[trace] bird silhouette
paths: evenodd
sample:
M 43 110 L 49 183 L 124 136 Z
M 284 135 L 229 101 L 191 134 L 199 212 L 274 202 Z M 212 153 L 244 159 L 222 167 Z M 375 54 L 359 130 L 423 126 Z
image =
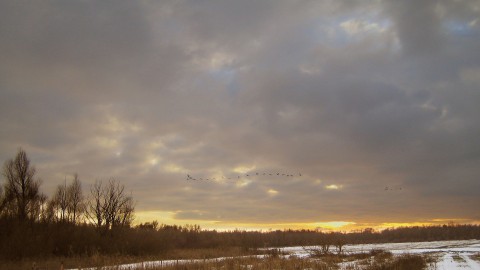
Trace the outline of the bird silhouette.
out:
M 230 180 L 235 179 L 239 180 L 243 178 L 244 177 L 248 177 L 248 178 L 255 175 L 258 176 L 262 175 L 265 176 L 279 176 L 290 177 L 294 177 L 297 175 L 295 174 L 291 174 L 276 172 L 264 172 L 262 173 L 258 172 L 254 172 L 256 173 L 251 173 L 238 175 L 234 175 L 230 177 L 228 177 L 224 175 L 221 176 L 222 179 L 226 179 Z M 215 177 L 207 178 L 195 178 L 189 174 L 186 175 L 186 180 L 190 180 L 211 181 L 209 180 L 215 181 L 216 179 Z M 387 186 L 384 190 L 401 190 L 401 188 L 391 188 Z M 302 176 L 302 172 L 301 174 L 299 171 L 298 176 Z

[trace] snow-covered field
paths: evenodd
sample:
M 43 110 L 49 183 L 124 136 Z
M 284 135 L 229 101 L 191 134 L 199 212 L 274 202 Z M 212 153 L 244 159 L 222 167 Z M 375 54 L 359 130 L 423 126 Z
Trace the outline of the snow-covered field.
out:
M 457 269 L 466 270 L 471 269 L 476 270 L 480 270 L 480 240 L 466 240 L 464 241 L 447 241 L 425 242 L 394 243 L 378 244 L 350 245 L 345 245 L 343 249 L 345 253 L 355 253 L 368 252 L 374 249 L 389 251 L 395 255 L 408 254 L 427 254 L 437 258 L 437 262 L 431 269 L 446 270 L 453 270 Z M 110 267 L 105 267 L 101 269 L 142 269 L 150 267 L 158 267 L 179 264 L 184 264 L 196 262 L 202 262 L 205 260 L 166 260 L 162 261 L 153 261 L 121 265 Z M 312 249 L 316 247 L 286 247 L 279 249 L 297 257 L 307 257 L 309 252 L 305 249 Z M 229 258 L 223 257 L 209 260 L 224 260 Z M 90 268 L 94 270 L 99 268 Z
M 436 269 L 441 270 L 451 270 L 460 269 L 465 270 L 469 269 L 480 270 L 480 240 L 467 240 L 463 241 L 447 241 L 425 242 L 393 243 L 377 244 L 347 245 L 343 247 L 344 252 L 351 253 L 368 252 L 373 249 L 389 251 L 396 255 L 405 254 L 428 254 L 437 258 Z M 280 250 L 293 254 L 300 257 L 304 257 L 308 256 L 308 252 L 302 247 L 287 247 Z M 316 247 L 308 247 L 312 249 Z

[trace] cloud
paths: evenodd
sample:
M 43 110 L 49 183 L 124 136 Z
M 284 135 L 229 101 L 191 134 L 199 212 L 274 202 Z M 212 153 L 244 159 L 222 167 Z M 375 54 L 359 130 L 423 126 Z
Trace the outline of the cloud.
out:
M 36 3 L 18 1 L 0 3 L 0 50 L 3 56 L 0 69 L 0 158 L 7 161 L 21 145 L 31 156 L 48 195 L 65 176 L 78 172 L 86 188 L 97 179 L 118 178 L 137 199 L 139 211 L 177 213 L 172 216 L 179 220 L 211 220 L 230 223 L 288 223 L 345 220 L 358 223 L 414 222 L 419 216 L 429 219 L 477 218 L 479 161 L 478 86 L 477 74 L 480 61 L 477 47 L 480 31 L 475 21 L 479 15 L 477 1 L 368 1 L 239 1 L 85 2 L 51 1 Z M 402 186 L 402 192 L 385 193 L 384 186 Z M 187 180 L 187 173 L 198 180 Z M 335 186 L 342 192 L 332 192 Z
M 340 185 L 330 184 L 332 185 L 327 185 L 326 184 L 325 189 L 330 190 L 338 190 L 342 188 L 343 187 L 342 185 L 338 186 Z

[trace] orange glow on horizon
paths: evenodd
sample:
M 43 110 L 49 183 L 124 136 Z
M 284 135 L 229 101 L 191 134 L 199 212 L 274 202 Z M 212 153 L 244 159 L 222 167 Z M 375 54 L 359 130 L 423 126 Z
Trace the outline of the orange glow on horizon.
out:
M 352 221 L 331 221 L 309 222 L 295 223 L 297 222 L 273 223 L 254 223 L 232 222 L 213 220 L 197 220 L 175 219 L 175 212 L 159 211 L 141 211 L 136 213 L 135 225 L 156 220 L 161 224 L 172 225 L 181 225 L 194 224 L 198 225 L 203 229 L 209 230 L 226 231 L 238 230 L 255 231 L 288 230 L 286 229 L 299 230 L 303 229 L 316 230 L 327 232 L 347 232 L 360 231 L 370 227 L 376 231 L 380 231 L 391 228 L 420 226 L 430 226 L 448 224 L 474 224 L 479 225 L 480 221 L 476 220 L 460 219 L 452 219 L 438 218 L 427 221 L 409 222 L 394 222 L 372 223 L 359 223 Z

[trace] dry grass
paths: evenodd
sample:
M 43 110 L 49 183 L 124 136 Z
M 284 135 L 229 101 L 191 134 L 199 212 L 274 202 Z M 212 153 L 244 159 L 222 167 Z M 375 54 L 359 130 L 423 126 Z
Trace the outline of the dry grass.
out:
M 456 254 L 452 256 L 452 258 L 455 262 L 460 263 L 466 263 L 465 259 L 460 256 L 457 254 Z
M 20 270 L 27 270 L 38 269 L 45 270 L 49 269 L 55 270 L 60 269 L 60 267 L 63 263 L 64 269 L 73 268 L 92 267 L 108 265 L 116 265 L 134 262 L 139 262 L 143 260 L 143 259 L 139 257 L 121 256 L 106 256 L 95 255 L 87 257 L 72 257 L 66 258 L 62 257 L 50 258 L 28 259 L 17 261 L 0 261 L 0 270 L 9 270 L 13 269 Z
M 65 269 L 72 268 L 108 266 L 146 261 L 185 259 L 201 259 L 201 262 L 180 263 L 170 266 L 146 268 L 144 269 L 189 270 L 201 270 L 205 269 L 212 270 L 238 270 L 243 269 L 256 270 L 279 269 L 311 269 L 339 269 L 339 265 L 343 265 L 343 269 L 354 270 L 399 270 L 403 269 L 414 270 L 425 269 L 428 264 L 428 257 L 419 255 L 410 255 L 394 256 L 389 252 L 378 250 L 373 250 L 367 253 L 347 254 L 325 254 L 321 256 L 306 258 L 300 258 L 293 256 L 287 256 L 277 250 L 263 251 L 245 251 L 239 248 L 229 249 L 210 249 L 178 250 L 156 256 L 135 257 L 127 256 L 102 256 L 96 255 L 88 257 L 70 258 L 56 258 L 36 261 L 37 269 L 49 269 L 58 270 L 62 261 Z M 34 260 L 12 262 L 0 262 L 0 270 L 7 269 L 31 270 Z M 266 252 L 265 257 L 239 257 L 257 254 L 261 252 Z M 235 257 L 228 259 L 211 259 L 220 257 Z
M 223 260 L 211 261 L 200 263 L 195 263 L 184 265 L 177 265 L 161 268 L 154 268 L 154 269 L 177 270 L 181 269 L 184 270 L 203 270 L 207 269 L 212 270 L 234 270 L 247 269 L 251 270 L 282 269 L 316 269 L 321 270 L 336 269 L 326 263 L 318 260 L 312 260 L 293 257 L 288 258 L 276 257 L 259 258 L 251 257 L 249 258 L 239 258 Z
M 469 257 L 473 260 L 478 261 L 480 262 L 480 253 L 477 253 L 472 255 Z
M 73 257 L 36 258 L 17 261 L 0 261 L 0 270 L 9 270 L 13 269 L 24 270 L 31 270 L 33 265 L 40 269 L 51 269 L 55 270 L 60 269 L 60 265 L 63 263 L 65 269 L 74 268 L 82 268 L 135 263 L 146 261 L 193 259 L 208 259 L 222 257 L 235 257 L 270 253 L 270 251 L 264 250 L 247 250 L 240 248 L 217 248 L 195 249 L 183 249 L 173 250 L 162 254 L 146 256 L 112 255 L 105 255 L 95 254 L 91 256 Z
M 155 269 L 178 270 L 203 270 L 207 269 L 212 270 L 238 270 L 242 269 L 257 270 L 286 269 L 295 269 L 310 270 L 339 269 L 339 263 L 345 263 L 337 255 L 333 255 L 321 259 L 286 257 L 247 258 L 239 258 L 223 260 L 194 263 L 183 265 L 180 264 L 162 268 L 152 268 Z M 358 261 L 351 261 L 352 263 L 344 266 L 344 269 L 357 270 L 419 270 L 426 269 L 427 265 L 425 257 L 417 255 L 403 255 L 398 257 L 392 256 L 387 258 L 383 255 L 371 257 L 372 258 L 363 260 L 368 262 L 364 264 L 357 264 Z

